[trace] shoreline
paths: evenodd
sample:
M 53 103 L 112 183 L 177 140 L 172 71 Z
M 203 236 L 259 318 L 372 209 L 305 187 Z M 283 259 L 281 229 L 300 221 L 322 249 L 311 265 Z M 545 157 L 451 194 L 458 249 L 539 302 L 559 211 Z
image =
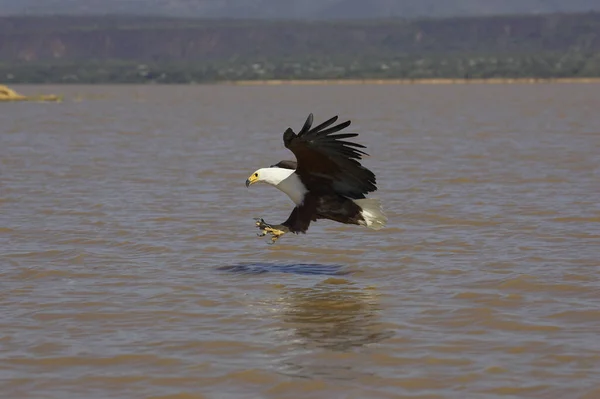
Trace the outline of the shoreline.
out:
M 150 82 L 129 82 L 125 83 L 109 82 L 55 82 L 33 83 L 19 82 L 10 85 L 14 87 L 35 86 L 212 86 L 216 85 L 235 86 L 273 86 L 296 85 L 301 86 L 324 85 L 462 85 L 485 84 L 491 85 L 514 84 L 600 84 L 600 77 L 592 77 L 590 78 L 494 78 L 482 79 L 478 78 L 468 79 L 461 78 L 403 79 L 287 79 L 252 80 L 231 80 L 198 82 L 176 83 Z
M 259 80 L 247 80 L 216 82 L 214 84 L 236 85 L 240 86 L 267 85 L 355 85 L 366 84 L 389 85 L 410 85 L 414 84 L 429 85 L 473 84 L 529 84 L 552 83 L 582 83 L 587 84 L 600 83 L 600 77 L 594 78 L 500 78 L 478 79 L 450 78 L 414 79 L 309 79 L 301 79 Z

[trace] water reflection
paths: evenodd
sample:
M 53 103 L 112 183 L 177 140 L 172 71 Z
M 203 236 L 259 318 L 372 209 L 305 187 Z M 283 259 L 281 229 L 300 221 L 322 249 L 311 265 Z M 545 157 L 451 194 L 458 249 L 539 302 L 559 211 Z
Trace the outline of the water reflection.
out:
M 278 372 L 288 376 L 306 378 L 324 378 L 336 380 L 350 380 L 373 375 L 372 371 L 364 369 L 356 359 L 361 356 L 360 352 L 367 350 L 369 344 L 374 344 L 392 336 L 393 332 L 386 329 L 380 319 L 379 313 L 381 309 L 378 299 L 379 295 L 376 290 L 357 287 L 347 280 L 336 278 L 330 278 L 310 288 L 284 287 L 276 307 L 280 323 L 278 327 L 278 340 L 286 349 L 281 355 L 276 367 Z
M 333 285 L 329 280 L 310 288 L 288 288 L 282 295 L 279 301 L 281 308 L 281 318 L 284 324 L 283 329 L 292 333 L 294 340 L 304 348 L 318 347 L 336 351 L 344 351 L 354 348 L 378 342 L 393 335 L 391 331 L 386 331 L 379 319 L 379 312 L 378 293 L 373 289 L 366 289 L 357 287 L 344 280 L 336 280 Z

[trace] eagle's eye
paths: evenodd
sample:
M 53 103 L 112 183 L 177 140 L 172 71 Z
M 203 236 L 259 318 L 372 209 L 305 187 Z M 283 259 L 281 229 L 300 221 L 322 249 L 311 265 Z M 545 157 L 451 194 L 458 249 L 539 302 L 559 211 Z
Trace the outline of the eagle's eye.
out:
M 258 173 L 254 173 L 254 177 L 258 177 Z

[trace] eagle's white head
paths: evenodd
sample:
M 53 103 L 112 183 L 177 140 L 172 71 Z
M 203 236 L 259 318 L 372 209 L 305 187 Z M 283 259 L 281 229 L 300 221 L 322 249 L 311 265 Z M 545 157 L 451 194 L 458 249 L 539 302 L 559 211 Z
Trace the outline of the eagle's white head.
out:
M 246 187 L 258 183 L 265 183 L 274 186 L 289 196 L 292 201 L 298 205 L 302 203 L 305 193 L 306 195 L 307 190 L 298 177 L 293 169 L 274 167 L 260 168 L 250 175 L 246 181 Z
M 266 183 L 271 185 L 276 186 L 291 175 L 294 171 L 294 170 L 275 167 L 269 167 L 267 168 L 261 168 L 257 170 L 251 175 L 250 175 L 246 181 L 246 185 L 247 187 L 253 184 L 258 183 Z

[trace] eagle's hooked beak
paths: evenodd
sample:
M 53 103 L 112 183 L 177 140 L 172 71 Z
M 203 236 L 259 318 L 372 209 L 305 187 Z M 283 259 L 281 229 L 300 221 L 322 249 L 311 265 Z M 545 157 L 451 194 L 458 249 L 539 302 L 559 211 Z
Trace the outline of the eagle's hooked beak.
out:
M 246 187 L 248 187 L 252 184 L 254 184 L 257 180 L 258 182 L 258 175 L 257 173 L 253 173 L 246 181 Z

